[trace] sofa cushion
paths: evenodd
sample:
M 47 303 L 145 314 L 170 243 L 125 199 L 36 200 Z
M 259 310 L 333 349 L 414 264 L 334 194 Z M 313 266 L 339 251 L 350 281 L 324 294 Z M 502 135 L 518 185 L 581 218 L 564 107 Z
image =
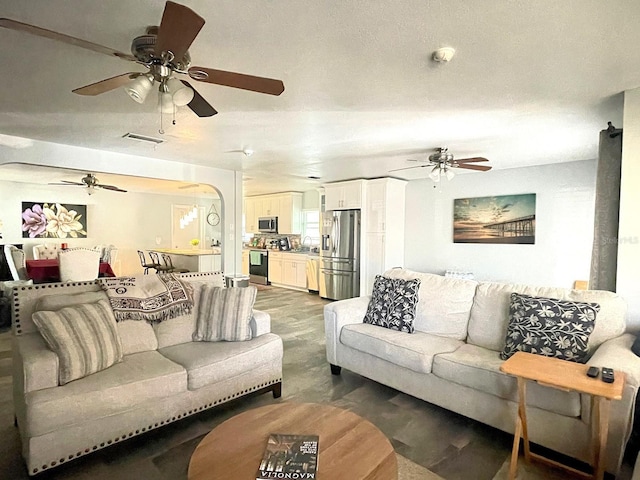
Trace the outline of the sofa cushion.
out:
M 153 331 L 153 327 L 145 322 L 133 321 L 122 321 L 117 323 L 117 329 L 120 339 L 122 347 L 123 355 L 127 355 L 144 351 L 156 350 L 158 347 L 158 341 Z M 36 303 L 36 310 L 48 310 L 55 311 L 68 306 L 86 303 L 92 303 L 108 299 L 106 292 L 102 291 L 75 293 L 77 294 L 53 295 L 45 295 Z M 189 338 L 193 329 L 188 332 Z
M 518 398 L 517 379 L 500 371 L 500 367 L 503 362 L 497 352 L 473 345 L 465 344 L 453 352 L 436 355 L 433 364 L 433 374 L 445 380 L 462 385 L 505 399 L 517 402 Z M 579 393 L 562 391 L 554 388 L 542 386 L 534 382 L 527 382 L 527 405 L 571 417 L 578 417 L 581 413 L 581 399 Z
M 447 278 L 439 275 L 417 272 L 405 269 L 398 268 L 389 270 L 384 273 L 385 277 L 394 278 L 411 279 L 415 278 L 420 280 L 419 296 L 414 323 L 415 330 L 440 336 L 462 340 L 466 338 L 470 311 L 473 300 L 477 282 L 464 279 Z
M 116 322 L 107 300 L 102 300 L 95 303 L 78 305 L 66 307 L 56 311 L 38 311 L 33 314 L 33 320 L 48 346 L 56 353 L 59 359 L 59 381 L 61 385 L 105 369 L 122 360 L 122 348 L 116 326 Z
M 274 362 L 282 362 L 283 343 L 279 336 L 269 333 L 244 342 L 194 342 L 175 345 L 159 349 L 160 353 L 172 361 L 184 367 L 188 375 L 188 389 L 193 390 L 238 376 L 259 365 Z
M 473 302 L 469 324 L 469 336 L 466 342 L 500 352 L 503 348 L 509 320 L 510 293 L 517 293 L 541 297 L 547 297 L 589 303 L 597 303 L 601 306 L 596 319 L 594 330 L 590 336 L 588 346 L 590 353 L 604 341 L 621 335 L 625 330 L 626 303 L 621 297 L 612 292 L 592 290 L 575 290 L 559 288 L 528 286 L 524 285 L 481 282 L 478 286 Z
M 121 362 L 107 369 L 75 381 L 63 386 L 30 392 L 26 395 L 27 413 L 27 433 L 32 436 L 40 435 L 72 425 L 81 424 L 94 419 L 106 418 L 131 409 L 138 405 L 146 405 L 152 409 L 154 399 L 168 397 L 187 390 L 187 374 L 183 368 L 155 351 L 126 355 Z
M 380 275 L 376 275 L 372 294 L 363 322 L 369 324 L 409 333 L 414 331 L 413 323 L 415 316 L 420 280 L 416 279 L 407 280 L 396 278 L 388 278 Z
M 196 330 L 193 335 L 193 341 L 229 341 L 233 342 L 251 340 L 251 329 L 250 322 L 257 291 L 256 286 L 223 288 L 210 285 L 206 285 L 201 288 L 198 313 L 196 325 Z
M 462 341 L 417 331 L 412 334 L 377 327 L 373 325 L 361 323 L 346 325 L 340 331 L 340 343 L 357 350 L 364 352 L 400 366 L 421 373 L 430 373 L 434 356 L 441 353 L 454 351 L 462 345 Z
M 510 358 L 517 350 L 581 363 L 585 363 L 588 354 L 587 347 L 589 337 L 593 330 L 597 313 L 600 307 L 597 303 L 574 302 L 512 293 L 510 307 L 509 324 L 505 341 L 505 346 L 500 355 L 503 360 Z

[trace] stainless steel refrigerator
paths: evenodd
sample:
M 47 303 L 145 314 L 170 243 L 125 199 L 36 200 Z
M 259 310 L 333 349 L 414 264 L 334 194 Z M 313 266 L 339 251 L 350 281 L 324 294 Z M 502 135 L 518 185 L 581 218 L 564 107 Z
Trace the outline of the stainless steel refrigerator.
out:
M 322 234 L 319 283 L 319 293 L 321 297 L 336 300 L 359 297 L 360 273 L 360 210 L 324 211 L 322 222 Z

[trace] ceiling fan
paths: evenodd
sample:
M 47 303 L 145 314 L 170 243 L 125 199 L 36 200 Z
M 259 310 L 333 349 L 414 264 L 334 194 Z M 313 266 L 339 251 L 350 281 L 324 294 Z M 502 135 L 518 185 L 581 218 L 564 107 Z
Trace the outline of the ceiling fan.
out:
M 51 185 L 70 185 L 86 187 L 85 188 L 89 196 L 96 192 L 95 191 L 96 188 L 100 188 L 113 191 L 126 193 L 127 191 L 120 188 L 116 186 L 103 184 L 99 183 L 98 179 L 95 175 L 91 173 L 87 173 L 86 176 L 81 179 L 81 182 L 76 182 L 64 180 L 61 180 L 60 183 L 48 183 Z
M 125 60 L 138 63 L 148 68 L 147 72 L 129 72 L 74 89 L 73 93 L 92 96 L 98 95 L 123 86 L 128 93 L 137 103 L 143 103 L 154 84 L 158 84 L 159 96 L 159 103 L 162 113 L 174 113 L 175 107 L 187 105 L 198 117 L 208 117 L 218 113 L 189 83 L 180 77 L 186 75 L 192 80 L 242 89 L 272 95 L 280 95 L 284 90 L 284 83 L 279 80 L 191 65 L 191 60 L 188 49 L 205 23 L 204 19 L 187 7 L 167 0 L 159 27 L 148 27 L 146 33 L 133 39 L 131 46 L 132 55 L 61 33 L 6 18 L 0 18 L 0 27 L 24 32 L 69 44 Z
M 446 176 L 450 181 L 455 175 L 454 168 L 458 168 L 481 171 L 488 171 L 493 167 L 486 165 L 475 165 L 477 163 L 490 161 L 483 157 L 475 157 L 460 159 L 455 159 L 453 154 L 449 153 L 447 147 L 441 147 L 436 149 L 436 153 L 430 154 L 427 161 L 423 160 L 409 159 L 409 161 L 422 162 L 422 165 L 413 166 L 390 170 L 390 172 L 398 171 L 416 168 L 432 167 L 429 176 L 432 180 L 438 182 L 442 176 Z

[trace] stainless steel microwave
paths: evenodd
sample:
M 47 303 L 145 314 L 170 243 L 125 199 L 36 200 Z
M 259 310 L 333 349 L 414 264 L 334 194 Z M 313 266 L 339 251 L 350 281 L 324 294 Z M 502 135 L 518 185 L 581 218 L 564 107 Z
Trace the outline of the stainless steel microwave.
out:
M 278 217 L 258 217 L 258 228 L 259 232 L 266 233 L 278 233 Z

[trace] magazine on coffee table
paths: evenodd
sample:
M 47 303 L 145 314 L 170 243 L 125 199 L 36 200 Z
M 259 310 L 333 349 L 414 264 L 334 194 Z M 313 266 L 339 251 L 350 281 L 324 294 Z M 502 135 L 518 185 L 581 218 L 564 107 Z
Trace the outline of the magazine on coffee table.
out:
M 315 479 L 318 462 L 318 453 L 319 435 L 270 434 L 267 443 L 264 455 L 259 467 L 256 480 L 266 480 L 283 478 L 300 480 L 309 479 Z

